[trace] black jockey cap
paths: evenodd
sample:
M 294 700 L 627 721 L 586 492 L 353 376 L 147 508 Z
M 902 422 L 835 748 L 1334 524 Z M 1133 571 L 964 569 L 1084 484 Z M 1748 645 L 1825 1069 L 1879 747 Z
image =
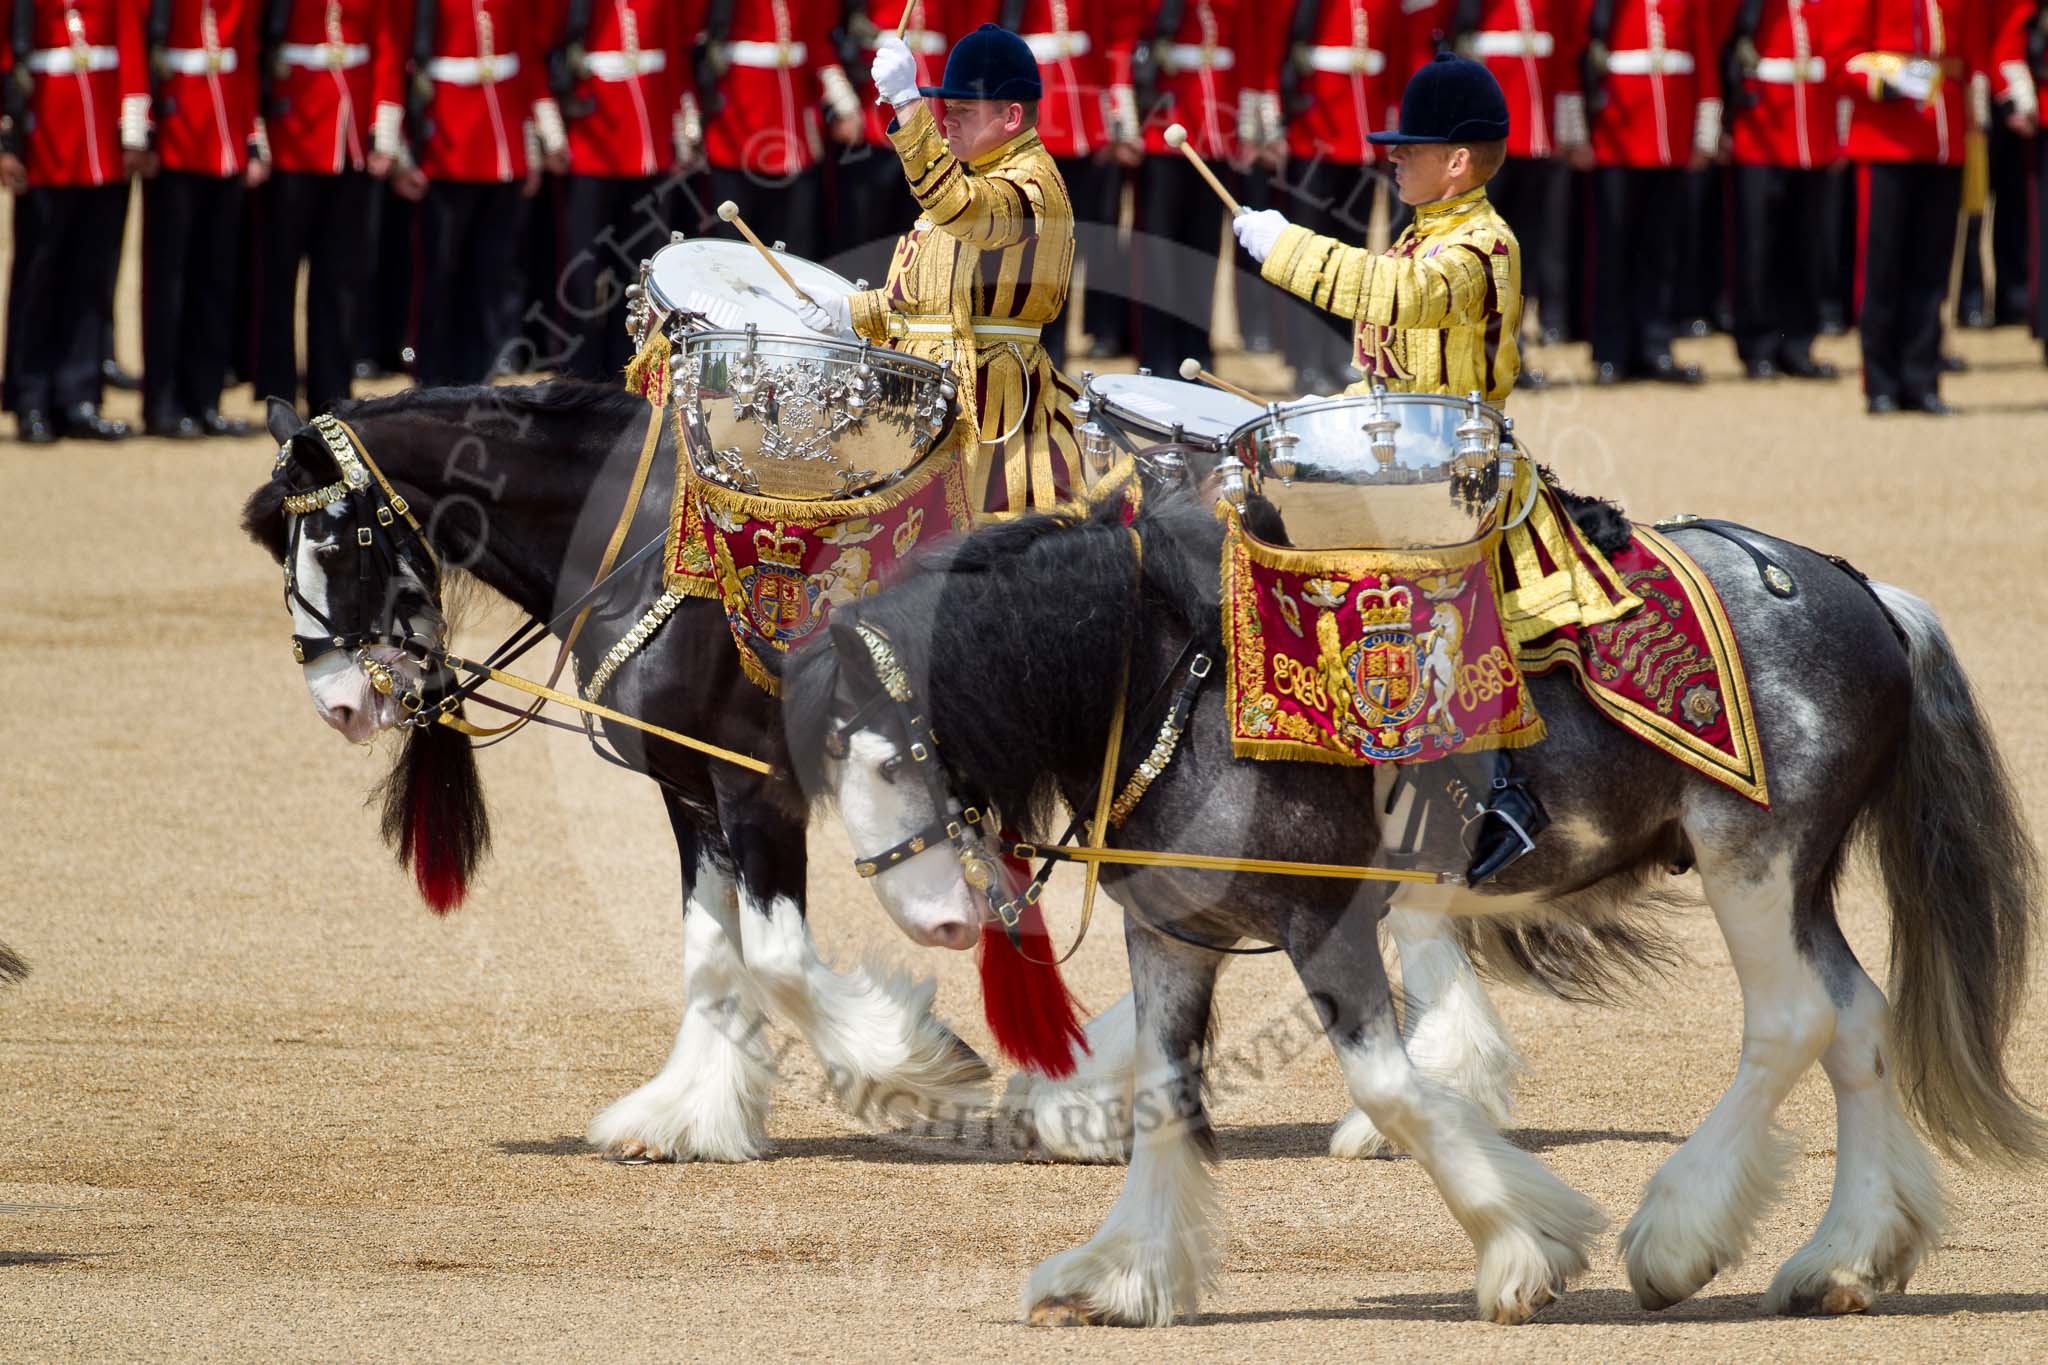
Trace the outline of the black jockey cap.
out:
M 1370 133 L 1369 141 L 1375 144 L 1405 144 L 1484 143 L 1505 140 L 1509 132 L 1509 117 L 1505 98 L 1499 83 L 1484 64 L 1447 52 L 1440 52 L 1409 79 L 1402 96 L 1399 131 Z
M 948 57 L 941 86 L 920 88 L 921 95 L 942 99 L 1008 102 L 1037 102 L 1044 93 L 1039 67 L 1025 39 L 992 23 L 985 23 L 956 43 Z

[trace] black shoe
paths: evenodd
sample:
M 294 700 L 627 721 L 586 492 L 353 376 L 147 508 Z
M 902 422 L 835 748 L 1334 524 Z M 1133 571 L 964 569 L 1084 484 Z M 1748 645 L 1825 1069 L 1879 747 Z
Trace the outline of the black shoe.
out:
M 101 370 L 103 381 L 109 386 L 122 391 L 133 392 L 141 390 L 141 381 L 137 376 L 125 370 L 114 359 L 107 359 L 102 361 Z
M 1898 399 L 1888 394 L 1870 395 L 1867 400 L 1867 413 L 1874 416 L 1894 414 L 1900 411 L 1900 405 Z
M 1758 359 L 1745 362 L 1745 376 L 1752 380 L 1774 380 L 1781 374 L 1778 366 L 1768 359 Z
M 1902 405 L 1906 410 L 1934 416 L 1950 416 L 1957 411 L 1937 394 L 1927 394 L 1907 399 Z
M 1595 367 L 1593 382 L 1598 387 L 1612 387 L 1622 382 L 1624 377 L 1618 367 L 1610 362 L 1599 362 Z
M 243 419 L 224 416 L 216 410 L 209 409 L 200 415 L 199 424 L 208 436 L 219 438 L 247 438 L 251 433 L 251 425 Z
M 1477 886 L 1487 882 L 1525 854 L 1533 850 L 1535 838 L 1551 823 L 1546 811 L 1518 776 L 1486 793 L 1472 843 L 1472 859 L 1466 874 L 1466 885 Z
M 174 420 L 145 422 L 144 434 L 152 438 L 184 441 L 204 439 L 205 434 L 198 421 L 188 416 L 182 416 Z
M 1940 359 L 1940 370 L 1944 373 L 1960 373 L 1969 371 L 1969 363 L 1961 356 L 1945 352 Z
M 1839 376 L 1835 367 L 1806 353 L 1786 356 L 1779 365 L 1782 372 L 1796 378 L 1806 380 L 1834 380 Z
M 1660 382 L 1688 385 L 1697 385 L 1703 382 L 1703 374 L 1696 365 L 1678 363 L 1674 356 L 1667 353 L 1651 358 L 1644 366 L 1644 377 Z
M 20 413 L 18 419 L 19 438 L 23 443 L 40 445 L 55 443 L 58 439 L 58 434 L 47 414 L 39 410 L 30 409 Z
M 60 423 L 63 436 L 75 438 L 108 441 L 126 440 L 133 432 L 126 422 L 107 418 L 101 414 L 94 403 L 80 403 L 64 410 L 61 415 Z

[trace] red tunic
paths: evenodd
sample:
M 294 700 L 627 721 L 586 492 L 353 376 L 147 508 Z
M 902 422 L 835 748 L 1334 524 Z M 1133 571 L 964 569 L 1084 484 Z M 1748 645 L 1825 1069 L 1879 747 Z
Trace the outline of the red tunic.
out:
M 950 45 L 982 20 L 962 26 L 970 6 L 957 0 L 876 0 L 867 7 L 868 17 L 879 34 L 894 34 L 906 3 L 914 4 L 916 11 L 902 37 L 916 61 L 918 83 L 922 86 L 938 86 Z M 875 49 L 862 43 L 853 60 L 854 69 L 847 73 L 861 101 L 865 140 L 873 147 L 892 147 L 887 130 L 894 113 L 881 102 L 870 75 Z
M 1044 85 L 1039 131 L 1046 148 L 1057 158 L 1076 158 L 1091 155 L 1109 140 L 1108 107 L 1111 83 L 1110 51 L 1114 32 L 1110 15 L 1118 0 L 1025 0 L 1018 30 L 1032 48 Z
M 1580 82 L 1576 59 L 1583 46 L 1578 8 L 1574 0 L 1482 0 L 1478 21 L 1471 31 L 1457 35 L 1457 50 L 1485 64 L 1502 86 L 1510 115 L 1507 155 L 1521 159 L 1553 156 L 1561 140 L 1560 133 L 1576 133 L 1576 127 L 1559 130 L 1559 98 L 1576 100 Z
M 1287 51 L 1288 33 L 1281 38 L 1285 60 L 1296 63 L 1296 112 L 1287 121 L 1288 154 L 1299 159 L 1323 159 L 1349 165 L 1376 163 L 1384 153 L 1365 137 L 1398 126 L 1400 95 L 1412 70 L 1415 42 L 1400 0 L 1321 0 L 1310 42 L 1297 50 Z M 1283 29 L 1292 29 L 1291 6 L 1276 3 L 1269 8 Z
M 1143 128 L 1146 151 L 1156 155 L 1181 155 L 1164 142 L 1166 127 L 1177 122 L 1187 129 L 1189 144 L 1207 160 L 1220 161 L 1238 154 L 1242 92 L 1270 98 L 1277 85 L 1279 53 L 1273 49 L 1279 29 L 1267 21 L 1274 0 L 1187 0 L 1178 30 L 1155 48 L 1160 56 L 1155 91 L 1158 102 Z M 1112 82 L 1129 85 L 1137 46 L 1157 37 L 1159 4 L 1121 5 L 1111 62 Z
M 1738 110 L 1732 123 L 1731 154 L 1737 164 L 1812 168 L 1829 166 L 1840 159 L 1835 73 L 1828 69 L 1828 56 L 1839 49 L 1830 32 L 1843 15 L 1842 0 L 1763 0 L 1754 42 L 1758 58 L 1755 73 L 1743 82 L 1748 105 Z
M 1829 64 L 1839 92 L 1850 100 L 1851 117 L 1843 154 L 1855 161 L 1962 164 L 1968 120 L 1967 83 L 1973 73 L 1988 72 L 1991 17 L 1983 0 L 1829 0 L 1842 5 L 1835 58 Z M 1941 69 L 1941 82 L 1925 105 L 1887 93 L 1878 73 L 1888 56 L 1925 56 Z
M 735 5 L 729 31 L 724 35 L 723 58 L 727 65 L 713 92 L 698 92 L 705 105 L 705 154 L 710 166 L 776 177 L 792 176 L 816 164 L 822 152 L 821 111 L 830 87 L 839 92 L 846 112 L 858 113 L 857 101 L 833 50 L 832 33 L 839 14 L 836 0 L 756 0 Z M 697 32 L 703 26 L 704 0 L 688 0 L 689 30 Z
M 220 177 L 237 176 L 244 168 L 255 123 L 258 82 L 258 0 L 172 0 L 164 47 L 151 56 L 161 71 L 156 88 L 154 142 L 164 169 Z
M 434 91 L 423 112 L 426 124 L 420 157 L 421 169 L 430 180 L 500 183 L 524 179 L 528 169 L 527 137 L 536 102 L 547 97 L 545 66 L 549 28 L 532 0 L 395 0 L 409 50 L 418 3 L 437 7 L 433 52 L 423 71 Z
M 576 175 L 610 177 L 652 177 L 674 163 L 677 124 L 684 94 L 690 88 L 693 34 L 687 30 L 681 8 L 672 0 L 593 0 L 589 25 L 583 37 L 584 58 L 565 118 L 571 172 Z
M 6 64 L 10 79 L 16 66 L 26 63 L 33 78 L 22 154 L 31 187 L 80 187 L 104 185 L 125 179 L 124 148 L 140 150 L 147 145 L 149 108 L 143 8 L 129 0 L 34 0 L 34 47 L 26 54 L 9 49 Z
M 293 0 L 280 47 L 265 54 L 268 97 L 264 117 L 273 165 L 280 172 L 330 174 L 362 169 L 371 150 L 374 119 L 386 109 L 395 134 L 402 89 L 405 52 L 393 0 Z
M 1618 0 L 1607 41 L 1609 66 L 1601 90 L 1605 103 L 1590 112 L 1592 147 L 1599 165 L 1638 168 L 1681 167 L 1709 143 L 1718 140 L 1720 113 L 1720 58 L 1729 15 L 1709 0 Z M 1591 17 L 1591 0 L 1581 10 L 1582 25 Z

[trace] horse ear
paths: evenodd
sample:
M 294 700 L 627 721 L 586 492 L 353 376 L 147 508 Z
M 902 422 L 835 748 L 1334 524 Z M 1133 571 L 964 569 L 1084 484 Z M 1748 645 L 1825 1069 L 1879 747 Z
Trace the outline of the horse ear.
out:
M 272 395 L 266 401 L 266 420 L 268 432 L 280 446 L 286 445 L 305 423 L 290 402 Z
M 745 643 L 765 672 L 779 681 L 783 676 L 788 657 L 786 652 L 760 639 L 748 634 L 745 638 Z

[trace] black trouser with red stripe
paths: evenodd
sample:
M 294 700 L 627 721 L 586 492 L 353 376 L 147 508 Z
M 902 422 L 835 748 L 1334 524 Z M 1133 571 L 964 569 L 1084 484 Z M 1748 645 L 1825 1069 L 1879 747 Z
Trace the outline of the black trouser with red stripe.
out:
M 1658 358 L 1669 355 L 1675 331 L 1675 290 L 1686 197 L 1685 171 L 1673 168 L 1655 169 L 1603 166 L 1592 172 L 1592 352 L 1596 364 L 1611 364 L 1624 374 L 1643 374 Z
M 740 215 L 764 242 L 783 241 L 786 251 L 810 261 L 822 261 L 826 242 L 822 166 L 814 166 L 788 177 L 774 177 L 735 168 L 712 167 L 710 174 L 711 198 L 696 234 L 740 238 L 737 229 L 713 217 L 717 206 L 729 200 L 737 205 Z M 898 224 L 898 233 L 909 230 L 915 213 Z M 878 287 L 883 281 L 871 278 L 870 284 Z
M 298 401 L 299 371 L 295 336 L 297 287 L 301 262 L 308 264 L 306 388 L 310 413 L 317 414 L 350 397 L 359 321 L 370 286 L 372 199 L 378 183 L 366 174 L 352 171 L 339 174 L 277 172 L 258 194 L 257 338 L 253 379 L 256 396 Z
M 433 181 L 418 208 L 421 273 L 417 379 L 423 387 L 487 383 L 518 333 L 518 314 L 525 296 L 525 274 L 521 266 L 525 203 L 519 182 Z
M 1056 159 L 1074 212 L 1077 265 L 1085 261 L 1086 298 L 1070 293 L 1064 316 L 1045 329 L 1044 344 L 1056 367 L 1066 369 L 1066 334 L 1068 321 L 1078 310 L 1084 331 L 1116 353 L 1127 349 L 1131 325 L 1132 269 L 1129 250 L 1121 238 L 1119 221 L 1125 168 L 1106 157 L 1089 156 Z
M 102 400 L 103 300 L 110 297 L 118 265 L 130 186 L 124 178 L 102 187 L 45 186 L 33 188 L 14 198 L 14 264 L 7 325 L 8 390 L 14 411 L 51 414 Z
M 1892 398 L 1909 405 L 1937 394 L 1941 363 L 1942 315 L 1961 204 L 1962 168 L 1924 163 L 1870 163 L 1859 167 L 1860 244 L 1859 305 L 1866 396 Z
M 1820 325 L 1820 306 L 1834 252 L 1828 215 L 1830 187 L 1828 170 L 1780 166 L 1739 164 L 1731 167 L 1736 237 L 1733 297 L 1737 351 L 1745 363 L 1779 363 L 1808 356 Z
M 654 177 L 607 177 L 571 175 L 561 185 L 561 259 L 555 296 L 547 302 L 566 336 L 556 338 L 567 354 L 540 359 L 568 375 L 595 381 L 617 382 L 632 356 L 632 339 L 627 332 L 625 290 L 638 280 L 640 263 L 668 244 L 670 230 L 665 219 L 661 179 Z
M 230 359 L 236 282 L 245 189 L 241 178 L 165 170 L 143 183 L 143 416 L 146 424 L 172 425 L 182 418 L 197 419 L 217 409 Z

